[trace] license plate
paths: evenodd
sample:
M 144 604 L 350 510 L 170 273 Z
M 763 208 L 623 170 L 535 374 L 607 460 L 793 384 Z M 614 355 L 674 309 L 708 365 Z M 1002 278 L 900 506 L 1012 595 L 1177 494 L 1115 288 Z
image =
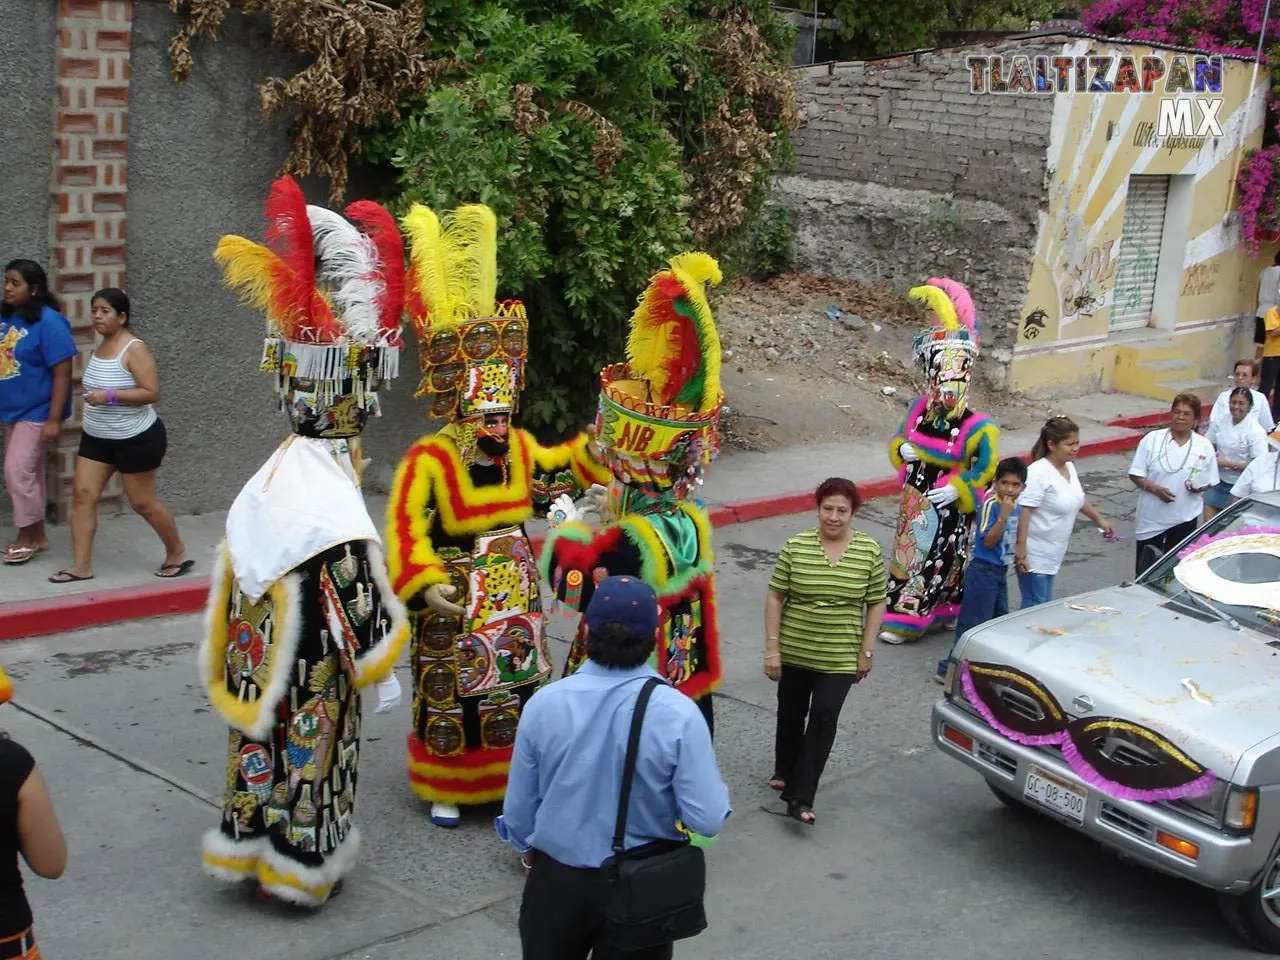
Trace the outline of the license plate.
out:
M 1031 765 L 1028 772 L 1023 795 L 1024 799 L 1052 811 L 1077 824 L 1083 824 L 1084 814 L 1088 793 L 1035 765 Z

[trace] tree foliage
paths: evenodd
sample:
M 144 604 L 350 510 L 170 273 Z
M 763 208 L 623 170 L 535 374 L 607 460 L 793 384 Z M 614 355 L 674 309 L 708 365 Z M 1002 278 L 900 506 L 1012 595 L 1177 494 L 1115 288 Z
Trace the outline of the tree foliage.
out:
M 1026 29 L 1032 22 L 1052 19 L 1062 5 L 1062 0 L 920 0 L 897 0 L 893 3 L 885 3 L 880 0 L 833 0 L 825 6 L 840 25 L 840 36 L 853 57 L 871 57 L 932 46 L 940 30 Z
M 767 193 L 770 174 L 790 158 L 789 136 L 799 119 L 788 68 L 794 33 L 764 0 L 480 0 L 462 5 L 441 0 L 244 0 L 244 10 L 269 14 L 276 43 L 303 61 L 293 77 L 269 79 L 262 89 L 264 110 L 290 108 L 296 117 L 286 171 L 328 175 L 336 201 L 358 156 L 360 174 L 397 212 L 417 200 L 440 210 L 471 201 L 490 204 L 500 219 L 500 294 L 525 299 L 532 319 L 530 368 L 521 419 L 546 437 L 578 428 L 594 407 L 599 367 L 620 356 L 627 317 L 650 275 L 671 256 L 695 245 L 731 259 L 751 249 L 751 234 Z M 170 0 L 187 17 L 170 50 L 176 78 L 191 72 L 191 41 L 216 36 L 229 0 Z

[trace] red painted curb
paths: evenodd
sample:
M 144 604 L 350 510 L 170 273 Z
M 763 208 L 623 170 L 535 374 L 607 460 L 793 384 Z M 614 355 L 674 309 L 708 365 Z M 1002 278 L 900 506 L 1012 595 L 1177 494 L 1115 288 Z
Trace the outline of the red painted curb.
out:
M 1169 411 L 1163 410 L 1156 412 L 1115 418 L 1106 422 L 1106 426 L 1144 430 L 1166 425 L 1169 417 Z
M 159 584 L 74 593 L 53 599 L 19 601 L 0 603 L 0 641 L 59 633 L 119 622 L 157 617 L 198 613 L 204 609 L 210 586 L 209 577 L 184 578 L 181 584 Z M 802 491 L 742 501 L 710 508 L 712 526 L 720 527 L 778 516 L 807 512 L 814 508 L 812 491 Z M 1137 448 L 1141 433 L 1082 443 L 1079 457 L 1108 455 Z M 894 475 L 858 483 L 857 487 L 864 500 L 898 495 L 900 480 Z M 535 551 L 540 551 L 544 536 L 530 538 Z

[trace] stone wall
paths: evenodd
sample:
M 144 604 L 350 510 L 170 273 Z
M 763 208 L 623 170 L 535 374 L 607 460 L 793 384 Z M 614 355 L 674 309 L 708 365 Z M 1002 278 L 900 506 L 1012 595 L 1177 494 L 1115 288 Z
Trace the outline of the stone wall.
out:
M 864 62 L 829 64 L 799 69 L 794 73 L 805 123 L 796 136 L 796 175 L 779 179 L 773 198 L 792 210 L 797 231 L 796 265 L 799 270 L 906 288 L 935 275 L 948 275 L 970 286 L 983 326 L 986 349 L 980 368 L 997 387 L 1005 382 L 1021 304 L 1027 287 L 1037 228 L 1037 213 L 1045 199 L 1045 167 L 1054 98 L 969 93 L 968 56 L 1001 54 L 1056 55 L 1062 46 L 991 44 Z

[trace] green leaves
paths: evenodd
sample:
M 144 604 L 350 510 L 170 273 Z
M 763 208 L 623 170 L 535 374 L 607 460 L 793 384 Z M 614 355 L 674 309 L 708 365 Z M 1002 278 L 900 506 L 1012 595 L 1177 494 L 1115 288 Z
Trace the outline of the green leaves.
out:
M 795 104 L 787 73 L 792 32 L 763 0 L 609 0 L 485 0 L 465 7 L 429 2 L 425 15 L 434 55 L 458 60 L 459 74 L 401 104 L 401 118 L 369 132 L 364 141 L 364 158 L 379 168 L 387 202 L 400 211 L 416 200 L 440 210 L 476 200 L 490 205 L 499 218 L 499 294 L 525 300 L 531 319 L 530 364 L 520 419 L 547 441 L 580 429 L 595 411 L 600 367 L 622 358 L 627 320 L 651 274 L 665 266 L 668 258 L 700 243 L 716 255 L 749 241 L 777 157 L 789 156 L 788 132 L 795 127 Z

